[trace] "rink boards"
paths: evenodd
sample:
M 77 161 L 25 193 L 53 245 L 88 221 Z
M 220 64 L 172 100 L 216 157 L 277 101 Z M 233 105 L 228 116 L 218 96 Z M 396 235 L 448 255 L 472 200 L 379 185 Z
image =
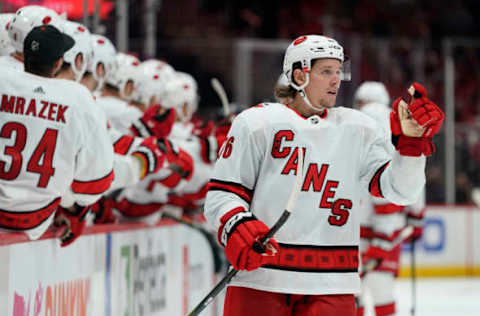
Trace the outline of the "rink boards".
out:
M 426 216 L 423 237 L 415 244 L 415 258 L 416 272 L 417 276 L 459 276 L 463 275 L 468 276 L 480 276 L 480 209 L 470 206 L 428 206 Z M 400 276 L 409 276 L 411 269 L 411 246 L 408 244 L 404 246 L 401 258 L 401 267 Z
M 34 242 L 26 242 L 7 244 L 4 235 L 0 241 L 0 258 L 0 315 L 25 316 L 48 316 L 65 315 L 80 316 L 89 315 L 93 316 L 174 315 L 185 315 L 214 285 L 213 261 L 210 247 L 203 235 L 193 229 L 180 225 L 170 223 L 148 228 L 141 224 L 122 227 L 117 225 L 103 228 L 89 228 L 89 232 L 67 248 L 60 248 L 58 240 L 49 238 Z M 206 310 L 204 315 L 215 315 L 213 310 Z M 113 229 L 121 231 L 107 231 Z

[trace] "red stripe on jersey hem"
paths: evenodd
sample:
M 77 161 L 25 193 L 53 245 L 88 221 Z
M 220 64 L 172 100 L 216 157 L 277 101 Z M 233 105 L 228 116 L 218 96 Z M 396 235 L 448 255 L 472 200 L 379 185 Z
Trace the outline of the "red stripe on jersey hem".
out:
M 183 195 L 183 199 L 184 198 L 191 201 L 194 200 L 200 200 L 205 198 L 209 188 L 208 184 L 205 184 L 200 190 L 194 193 L 186 193 Z
M 360 237 L 366 239 L 373 239 L 375 238 L 391 242 L 396 238 L 398 237 L 401 232 L 403 228 L 402 228 L 395 230 L 392 234 L 388 235 L 384 233 L 374 231 L 373 228 L 369 227 L 362 226 L 360 229 Z
M 124 198 L 119 202 L 115 204 L 114 208 L 118 210 L 122 215 L 129 217 L 141 217 L 150 215 L 156 212 L 165 204 L 159 203 L 139 204 L 132 202 Z
M 375 312 L 377 316 L 386 316 L 390 315 L 395 314 L 396 310 L 395 308 L 395 304 L 393 301 L 393 303 L 382 305 L 375 306 Z
M 50 217 L 60 203 L 61 199 L 62 198 L 58 197 L 51 202 L 46 206 L 36 210 L 28 211 L 14 211 L 0 210 L 0 227 L 3 228 L 13 230 L 23 230 L 32 229 L 37 227 Z
M 251 190 L 237 183 L 211 179 L 208 185 L 208 191 L 224 191 L 236 194 L 238 196 L 244 200 L 248 203 L 252 203 L 251 202 L 253 195 L 253 190 Z
M 120 138 L 120 139 L 115 142 L 113 146 L 114 148 L 114 152 L 121 155 L 126 155 L 131 147 L 134 141 L 134 137 L 130 135 L 125 135 L 121 137 Z
M 369 184 L 369 190 L 370 194 L 376 197 L 380 197 L 382 198 L 384 197 L 381 190 L 380 182 L 380 178 L 383 172 L 386 168 L 388 166 L 389 162 L 387 162 L 379 168 L 373 177 Z
M 387 214 L 400 213 L 404 208 L 404 206 L 397 205 L 392 203 L 387 203 L 389 204 L 380 205 L 376 205 L 374 206 L 374 210 L 376 214 Z
M 73 192 L 81 194 L 90 194 L 92 195 L 104 193 L 110 186 L 114 178 L 114 174 L 113 170 L 104 177 L 96 180 L 86 181 L 82 181 L 74 180 L 71 186 Z
M 279 243 L 279 252 L 277 256 L 267 258 L 266 264 L 261 268 L 265 268 L 292 271 L 306 272 L 329 273 L 343 273 L 358 272 L 359 260 L 359 253 L 358 246 L 312 246 L 285 244 Z
M 414 219 L 422 220 L 424 217 L 426 210 L 426 208 L 423 208 L 419 213 L 415 213 L 411 211 L 409 211 L 407 212 L 407 216 Z

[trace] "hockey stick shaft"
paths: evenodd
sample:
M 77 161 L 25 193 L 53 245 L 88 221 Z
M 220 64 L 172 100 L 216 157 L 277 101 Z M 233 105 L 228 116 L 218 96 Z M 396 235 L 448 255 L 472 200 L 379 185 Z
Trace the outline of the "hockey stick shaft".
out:
M 219 97 L 221 101 L 225 117 L 229 116 L 231 111 L 230 110 L 229 104 L 226 92 L 223 86 L 217 78 L 213 78 L 212 77 L 211 82 L 212 87 Z
M 226 276 L 212 289 L 200 303 L 196 306 L 188 316 L 196 316 L 200 314 L 211 302 L 227 285 L 238 272 L 239 271 L 232 268 L 231 266 Z M 281 216 L 264 237 L 260 241 L 262 249 L 278 230 L 282 227 L 289 217 L 291 213 L 285 209 Z M 258 250 L 259 245 L 255 243 L 253 249 Z M 258 245 L 256 248 L 255 245 Z
M 298 152 L 296 178 L 293 188 L 288 200 L 286 208 L 280 217 L 270 229 L 268 233 L 260 239 L 258 243 L 253 243 L 253 249 L 258 252 L 264 252 L 264 248 L 268 242 L 285 223 L 288 219 L 295 204 L 302 186 L 303 174 L 303 161 L 304 153 L 303 149 L 299 149 Z M 227 285 L 238 272 L 239 271 L 230 267 L 227 274 L 187 316 L 196 316 L 200 314 L 213 300 Z
M 412 290 L 412 295 L 411 316 L 415 316 L 416 310 L 416 272 L 415 251 L 415 242 L 412 238 L 411 245 L 411 275 L 412 285 L 411 292 Z

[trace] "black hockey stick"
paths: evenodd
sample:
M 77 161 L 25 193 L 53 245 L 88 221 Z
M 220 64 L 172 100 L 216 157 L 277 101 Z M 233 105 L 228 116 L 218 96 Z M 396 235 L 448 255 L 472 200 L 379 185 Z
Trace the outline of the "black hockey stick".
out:
M 412 293 L 412 297 L 411 316 L 415 316 L 416 310 L 416 272 L 415 251 L 415 241 L 413 238 L 411 241 L 411 273 L 412 287 L 411 289 Z
M 268 242 L 281 227 L 282 227 L 289 217 L 295 205 L 299 192 L 300 192 L 303 178 L 303 149 L 298 149 L 296 180 L 285 209 L 280 217 L 270 229 L 268 233 L 253 245 L 253 249 L 258 252 L 264 252 L 264 248 Z M 238 272 L 239 271 L 230 266 L 227 274 L 187 316 L 196 316 L 200 314 L 213 300 L 227 285 Z

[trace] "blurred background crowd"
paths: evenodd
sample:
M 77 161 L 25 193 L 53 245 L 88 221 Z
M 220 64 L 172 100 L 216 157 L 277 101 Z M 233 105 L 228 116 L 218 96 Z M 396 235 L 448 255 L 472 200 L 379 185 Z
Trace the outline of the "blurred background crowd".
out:
M 220 101 L 210 86 L 210 79 L 217 76 L 223 83 L 230 99 L 241 109 L 272 98 L 272 91 L 282 68 L 283 51 L 288 42 L 300 34 L 322 34 L 334 37 L 345 47 L 352 60 L 352 81 L 344 84 L 337 104 L 352 107 L 353 92 L 363 80 L 380 80 L 387 86 L 392 99 L 406 94 L 406 89 L 412 81 L 420 81 L 427 87 L 430 97 L 445 108 L 449 102 L 448 90 L 453 92 L 451 121 L 437 140 L 438 154 L 429 159 L 427 174 L 427 203 L 472 203 L 471 189 L 480 186 L 480 58 L 480 21 L 476 19 L 480 10 L 480 2 L 475 0 L 360 0 L 356 1 L 338 0 L 266 0 L 262 1 L 244 0 L 179 0 L 173 1 L 151 0 L 49 0 L 2 0 L 1 12 L 13 12 L 23 5 L 36 4 L 50 7 L 59 12 L 66 11 L 69 18 L 89 25 L 115 42 L 122 31 L 127 33 L 127 50 L 136 54 L 142 59 L 153 57 L 164 59 L 178 70 L 192 73 L 199 83 L 200 99 L 198 115 L 209 118 L 221 110 Z M 120 1 L 126 6 L 128 11 L 127 29 L 119 29 L 118 25 Z M 155 30 L 154 47 L 149 49 L 146 40 L 149 26 Z M 146 25 L 148 12 L 155 16 L 154 25 Z M 89 13 L 84 15 L 84 5 L 88 3 Z M 450 136 L 446 130 L 451 125 Z

